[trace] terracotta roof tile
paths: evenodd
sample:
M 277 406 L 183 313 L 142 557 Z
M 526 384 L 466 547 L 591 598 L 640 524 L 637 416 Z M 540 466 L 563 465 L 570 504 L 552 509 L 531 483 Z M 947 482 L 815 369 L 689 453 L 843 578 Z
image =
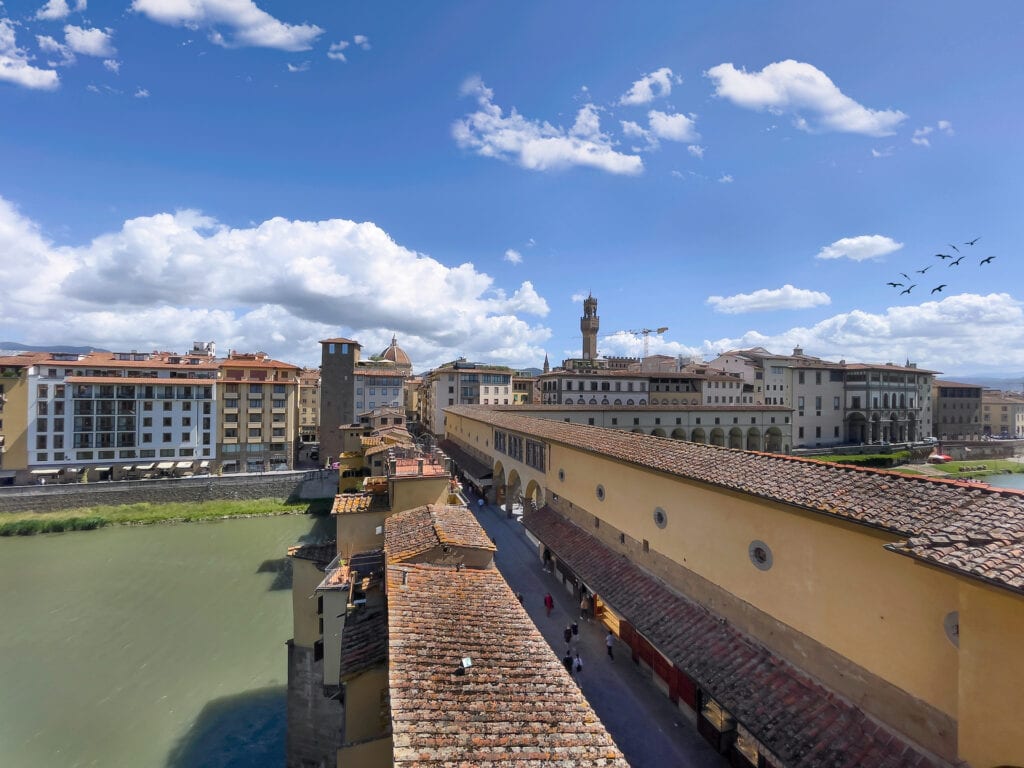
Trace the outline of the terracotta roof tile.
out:
M 405 768 L 488 766 L 492 768 L 527 768 L 544 765 L 628 767 L 627 761 L 496 569 L 467 569 L 459 571 L 443 565 L 388 565 L 388 618 L 390 698 L 395 765 Z M 458 674 L 462 657 L 470 657 L 473 665 L 463 674 Z
M 385 521 L 385 550 L 389 564 L 399 562 L 442 546 L 483 549 L 494 552 L 496 547 L 472 514 L 466 507 L 429 504 L 393 515 Z
M 387 657 L 387 614 L 383 608 L 357 610 L 349 614 L 343 626 L 340 654 L 341 658 L 339 678 L 343 681 L 385 661 Z
M 883 729 L 854 706 L 818 684 L 743 633 L 722 621 L 703 607 L 683 597 L 552 510 L 546 507 L 525 513 L 523 524 L 673 663 L 693 678 L 784 764 L 793 768 L 859 768 L 863 766 L 909 766 L 934 764 Z M 852 742 L 858 749 L 848 750 L 845 742 Z
M 762 498 L 890 532 L 897 537 L 911 539 L 943 534 L 969 537 L 953 553 L 923 557 L 930 546 L 903 547 L 893 546 L 892 550 L 916 555 L 1017 592 L 1024 592 L 1024 586 L 1014 577 L 1014 569 L 1022 564 L 1014 543 L 1024 541 L 1024 492 L 961 481 L 900 474 L 888 471 L 845 466 L 777 454 L 758 453 L 519 415 L 490 409 L 460 406 L 445 410 L 499 427 L 516 431 L 661 472 Z M 1002 546 L 990 547 L 992 541 L 1003 542 Z
M 370 511 L 375 504 L 375 499 L 377 498 L 374 494 L 365 492 L 359 493 L 349 493 L 336 495 L 331 512 L 332 515 L 359 513 Z
M 330 562 L 337 554 L 337 550 L 336 541 L 332 539 L 328 541 L 314 544 L 301 544 L 292 546 L 287 549 L 287 555 L 294 558 L 312 561 L 321 569 L 327 566 Z

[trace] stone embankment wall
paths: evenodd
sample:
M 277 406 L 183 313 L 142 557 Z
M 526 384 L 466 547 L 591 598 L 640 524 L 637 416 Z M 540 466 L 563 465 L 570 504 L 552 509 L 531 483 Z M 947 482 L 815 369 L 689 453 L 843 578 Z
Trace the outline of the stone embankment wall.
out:
M 310 472 L 290 472 L 217 476 L 201 476 L 186 478 L 124 481 L 44 486 L 21 486 L 0 489 L 0 512 L 30 511 L 43 512 L 98 505 L 116 505 L 138 503 L 196 502 L 223 499 L 290 498 L 295 500 L 331 497 L 337 492 L 337 471 L 318 470 Z

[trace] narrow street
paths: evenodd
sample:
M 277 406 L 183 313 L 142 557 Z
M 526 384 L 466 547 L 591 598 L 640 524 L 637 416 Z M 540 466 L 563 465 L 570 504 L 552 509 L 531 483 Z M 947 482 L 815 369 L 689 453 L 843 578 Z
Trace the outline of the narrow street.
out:
M 604 628 L 597 620 L 580 621 L 578 602 L 543 567 L 520 522 L 507 518 L 504 511 L 491 504 L 478 509 L 474 499 L 470 505 L 481 524 L 497 545 L 496 565 L 514 592 L 522 594 L 525 608 L 559 660 L 565 652 L 564 630 L 574 621 L 579 622 L 579 634 L 573 641 L 574 649 L 578 648 L 584 668 L 574 676 L 583 693 L 634 768 L 723 768 L 728 764 L 697 732 L 640 667 L 632 662 L 628 647 L 615 640 L 613 661 L 607 657 Z M 544 597 L 548 591 L 553 595 L 555 606 L 550 617 L 546 616 Z

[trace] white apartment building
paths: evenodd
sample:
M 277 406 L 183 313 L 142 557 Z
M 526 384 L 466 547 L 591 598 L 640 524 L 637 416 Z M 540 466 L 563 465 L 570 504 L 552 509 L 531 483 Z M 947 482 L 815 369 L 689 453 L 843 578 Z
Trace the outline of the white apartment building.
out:
M 461 359 L 437 368 L 424 374 L 419 397 L 420 419 L 427 431 L 437 435 L 444 435 L 444 409 L 450 406 L 475 404 L 488 405 L 510 405 L 513 401 L 512 382 L 513 370 L 507 367 L 469 362 Z
M 569 370 L 563 368 L 541 374 L 538 378 L 542 405 L 570 404 L 577 405 L 599 405 L 638 406 L 647 405 L 649 401 L 649 376 L 634 372 L 603 369 Z

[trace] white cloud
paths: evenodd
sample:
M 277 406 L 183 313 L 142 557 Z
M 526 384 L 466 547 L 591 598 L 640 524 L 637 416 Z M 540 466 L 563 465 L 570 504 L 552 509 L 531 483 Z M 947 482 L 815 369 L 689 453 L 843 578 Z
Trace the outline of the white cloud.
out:
M 323 31 L 320 27 L 308 24 L 289 24 L 281 21 L 261 9 L 251 0 L 133 0 L 132 9 L 159 23 L 195 29 L 202 27 L 211 27 L 211 40 L 216 44 L 226 47 L 246 46 L 271 48 L 289 51 L 299 51 L 308 50 Z M 217 25 L 229 28 L 232 39 L 227 41 L 217 29 Z
M 598 110 L 593 104 L 586 104 L 578 112 L 573 127 L 567 130 L 544 122 L 524 118 L 513 108 L 506 117 L 501 108 L 493 103 L 493 92 L 477 77 L 472 77 L 463 85 L 462 93 L 476 98 L 479 109 L 453 124 L 452 134 L 459 147 L 472 150 L 482 156 L 512 161 L 526 169 L 540 171 L 562 169 L 575 166 L 588 166 L 611 173 L 634 175 L 642 172 L 643 164 L 640 156 L 618 153 L 609 137 L 600 131 Z
M 144 88 L 138 87 L 133 95 L 136 98 L 147 98 L 150 96 L 150 92 Z
M 777 289 L 760 289 L 748 294 L 737 294 L 729 297 L 711 296 L 705 301 L 717 312 L 728 314 L 739 314 L 751 312 L 810 308 L 831 304 L 831 299 L 826 293 L 797 288 L 789 284 Z
M 66 45 L 74 52 L 83 55 L 98 57 L 112 57 L 116 52 L 111 42 L 112 30 L 102 30 L 95 28 L 84 28 L 73 25 L 66 25 L 64 28 Z
M 65 0 L 49 0 L 35 13 L 35 19 L 51 21 L 64 18 L 72 12 L 72 9 Z M 73 10 L 76 12 L 81 12 L 85 10 L 87 4 L 86 0 L 78 0 Z
M 103 62 L 103 66 L 110 71 L 118 75 L 121 66 L 121 62 L 113 59 L 105 59 Z
M 718 64 L 705 73 L 715 84 L 716 94 L 743 108 L 760 110 L 765 109 L 774 114 L 792 114 L 798 128 L 807 131 L 815 130 L 848 132 L 874 136 L 890 135 L 907 116 L 899 110 L 874 110 L 863 106 L 844 94 L 824 73 L 809 63 L 787 60 L 766 65 L 760 72 L 749 73 L 729 63 Z
M 728 184 L 734 182 L 734 177 L 730 174 L 726 174 L 724 173 L 716 180 L 720 183 Z
M 619 100 L 618 104 L 630 106 L 646 104 L 658 97 L 670 95 L 673 82 L 677 84 L 682 83 L 682 78 L 674 77 L 671 68 L 664 67 L 645 75 L 633 83 L 630 89 Z
M 523 259 L 522 254 L 518 251 L 514 249 L 507 249 L 504 254 L 503 260 L 515 265 L 521 264 Z
M 59 57 L 47 61 L 48 66 L 56 67 L 69 65 L 75 63 L 77 59 L 69 47 L 61 43 L 51 36 L 37 35 L 37 43 L 40 51 L 49 54 L 53 54 Z
M 796 346 L 803 347 L 806 353 L 828 359 L 878 363 L 891 362 L 901 364 L 908 359 L 922 367 L 949 373 L 998 369 L 1004 371 L 1024 367 L 1024 306 L 1005 292 L 986 295 L 964 294 L 950 296 L 940 301 L 926 301 L 920 304 L 891 307 L 884 312 L 875 314 L 857 310 L 832 316 L 810 327 L 797 327 L 772 336 L 750 331 L 742 336 L 703 342 L 703 354 L 711 356 L 724 349 L 760 346 L 784 353 Z
M 827 260 L 845 258 L 855 261 L 861 261 L 883 257 L 902 248 L 903 244 L 898 242 L 887 236 L 875 235 L 861 235 L 861 236 L 842 238 L 823 248 L 816 254 L 815 258 Z
M 364 35 L 357 34 L 353 36 L 353 43 L 357 46 L 364 50 L 370 50 L 371 46 L 369 42 L 369 38 Z
M 541 359 L 550 331 L 535 320 L 549 314 L 548 305 L 528 280 L 508 292 L 470 263 L 450 266 L 397 244 L 375 224 L 343 220 L 299 221 L 275 218 L 250 227 L 231 228 L 192 210 L 135 218 L 83 245 L 59 245 L 43 237 L 38 226 L 0 197 L 0 286 L 0 326 L 15 339 L 31 343 L 85 343 L 113 349 L 183 349 L 194 339 L 215 339 L 221 349 L 259 349 L 295 363 L 315 363 L 319 358 L 318 340 L 333 335 L 353 336 L 369 347 L 385 348 L 394 330 L 419 369 L 460 355 L 525 367 Z
M 695 129 L 695 123 L 692 118 L 682 114 L 669 114 L 655 110 L 648 112 L 650 131 L 660 139 L 681 142 L 692 142 L 701 138 Z
M 52 90 L 59 86 L 59 77 L 56 71 L 32 66 L 25 51 L 17 47 L 14 26 L 10 20 L 3 18 L 0 22 L 0 82 L 5 81 L 31 89 Z
M 926 125 L 919 129 L 915 129 L 911 138 L 911 142 L 915 145 L 929 147 L 931 146 L 931 141 L 929 135 L 937 131 L 949 136 L 955 135 L 951 122 L 944 120 L 939 120 L 935 126 Z
M 589 297 L 590 293 L 578 292 L 571 295 L 570 301 L 574 304 L 579 304 Z
M 311 62 L 307 60 L 296 65 L 294 65 L 291 63 L 287 63 L 286 67 L 288 72 L 293 73 L 304 72 L 310 70 Z
M 894 152 L 894 147 L 890 146 L 879 150 L 872 147 L 871 152 L 872 157 L 877 158 L 887 157 L 891 156 Z
M 343 52 L 349 45 L 348 41 L 343 40 L 336 43 L 331 44 L 327 53 L 328 58 L 344 62 L 347 61 L 347 57 Z
M 692 144 L 687 147 L 687 151 L 692 155 L 698 158 L 703 159 L 706 148 L 700 145 Z

